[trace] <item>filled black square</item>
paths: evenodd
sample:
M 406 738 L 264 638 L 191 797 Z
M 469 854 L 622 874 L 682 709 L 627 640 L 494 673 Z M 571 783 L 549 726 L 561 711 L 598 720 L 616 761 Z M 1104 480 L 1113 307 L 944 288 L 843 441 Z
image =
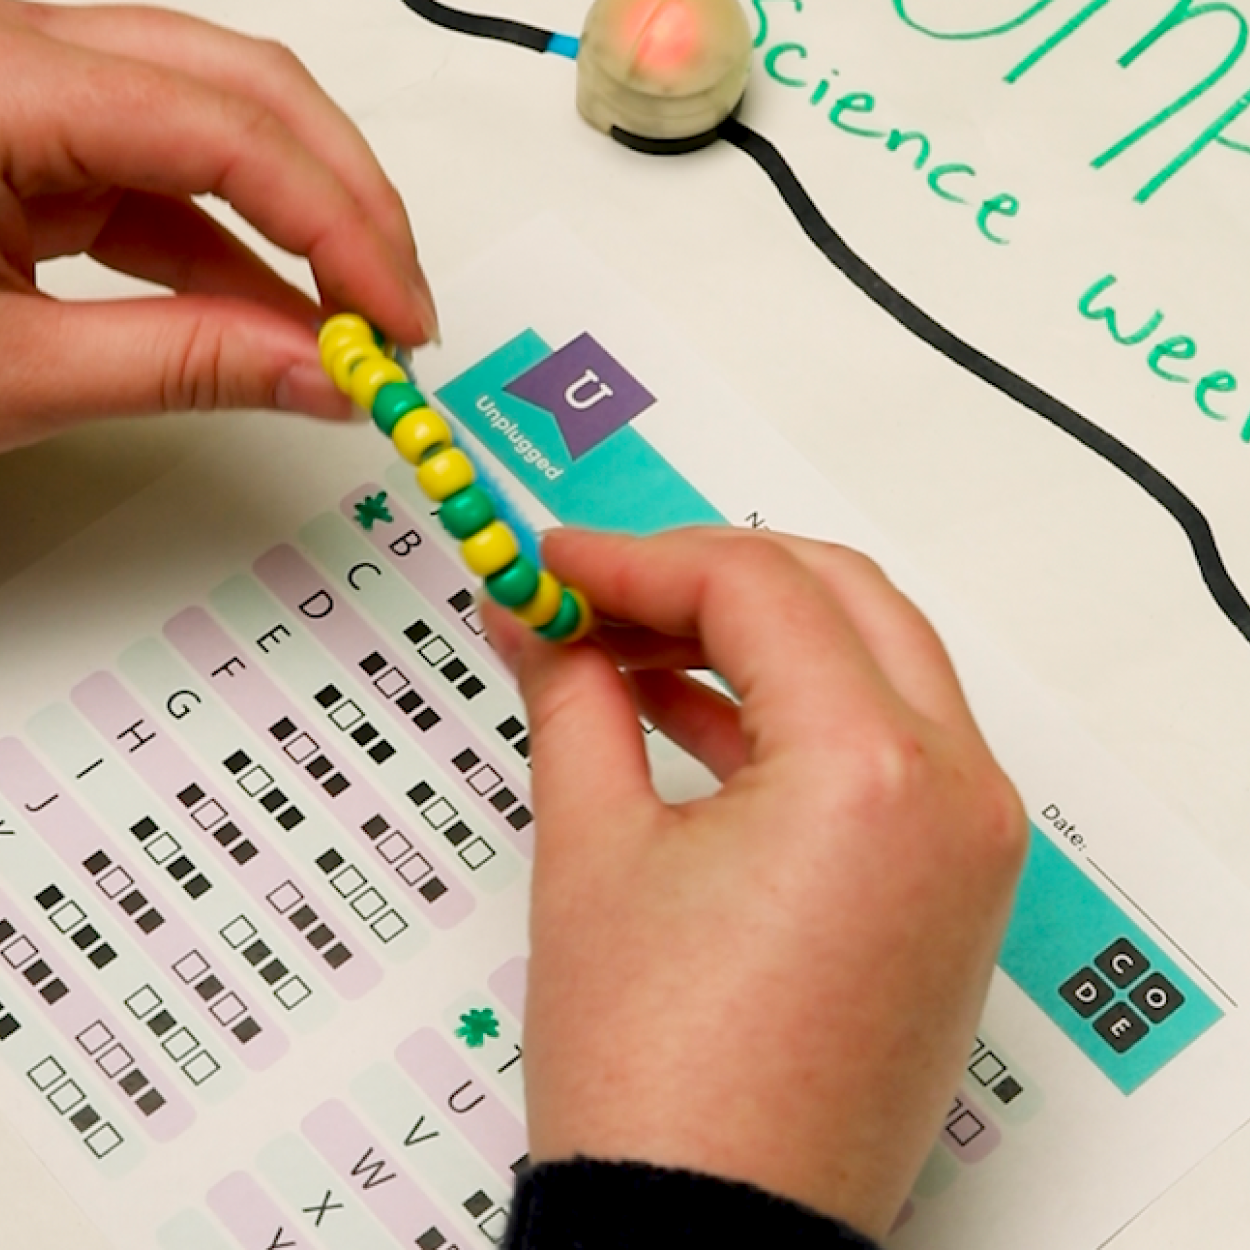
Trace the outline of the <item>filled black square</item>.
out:
M 413 645 L 417 645 L 430 635 L 431 631 L 431 627 L 423 620 L 417 620 L 408 629 L 404 631 L 406 637 Z
M 99 850 L 83 861 L 85 868 L 93 875 L 97 875 L 112 862 L 109 857 L 103 850 Z
M 197 899 L 211 889 L 211 882 L 201 874 L 198 874 L 183 884 L 184 891 L 193 899 Z
M 351 736 L 356 743 L 362 746 L 366 746 L 378 736 L 378 730 L 367 722 L 354 731 Z
M 231 856 L 241 865 L 246 864 L 258 854 L 258 850 L 254 844 L 245 839 L 233 847 L 230 852 Z
M 306 934 L 307 940 L 316 950 L 320 950 L 333 940 L 334 936 L 333 931 L 322 922 Z
M 419 892 L 427 901 L 432 903 L 436 901 L 446 893 L 448 888 L 439 878 L 435 877 L 419 888 Z
M 227 847 L 241 836 L 240 831 L 232 822 L 227 822 L 214 831 L 213 836 L 216 841 L 223 846 Z
M 474 594 L 470 589 L 464 588 L 452 595 L 447 602 L 455 610 L 462 613 L 474 605 Z
M 362 825 L 362 829 L 370 839 L 375 840 L 389 829 L 389 823 L 382 817 L 378 815 L 371 818 Z
M 468 1198 L 463 1204 L 466 1211 L 474 1218 L 478 1218 L 493 1207 L 493 1202 L 484 1192 L 479 1190 Z
M 166 866 L 168 873 L 178 881 L 194 871 L 194 865 L 190 859 L 184 855 L 180 855 Z
M 88 959 L 98 969 L 103 969 L 116 959 L 116 951 L 106 943 L 102 943 L 89 953 Z
M 81 949 L 85 950 L 99 940 L 100 934 L 92 925 L 86 924 L 74 932 L 71 940 Z
M 382 764 L 388 761 L 396 752 L 394 747 L 387 741 L 383 740 L 369 750 L 368 755 L 378 764 Z
M 517 801 L 516 796 L 511 790 L 506 787 L 502 787 L 493 794 L 488 802 L 498 811 L 502 812 L 508 809 Z
M 261 1032 L 260 1027 L 251 1016 L 245 1018 L 231 1030 L 241 1043 L 246 1044 Z
M 284 717 L 270 727 L 270 731 L 273 737 L 279 741 L 284 741 L 295 733 L 296 727 L 292 721 L 288 718 Z
M 1014 1077 L 1008 1076 L 993 1087 L 993 1092 L 1002 1104 L 1009 1104 L 1023 1092 L 1023 1088 Z
M 515 717 L 509 717 L 497 726 L 497 731 L 501 736 L 510 741 L 525 730 L 522 722 Z
M 441 722 L 441 717 L 434 709 L 427 707 L 413 718 L 413 722 L 425 733 Z
M 20 1029 L 20 1024 L 14 1016 L 6 1014 L 0 1017 L 0 1041 L 5 1041 Z
M 325 952 L 324 959 L 332 968 L 338 969 L 351 958 L 351 952 L 342 943 L 338 943 Z
M 161 1009 L 147 1021 L 148 1028 L 158 1037 L 162 1036 L 175 1026 L 176 1020 L 166 1009 Z
M 418 1250 L 438 1250 L 446 1244 L 447 1239 L 436 1227 L 432 1227 L 415 1240 Z
M 485 688 L 484 683 L 475 675 L 471 675 L 462 682 L 458 688 L 462 696 L 467 700 L 471 700 L 478 696 Z
M 525 828 L 532 823 L 533 818 L 532 814 L 528 808 L 524 806 L 519 806 L 507 816 L 507 822 L 515 829 L 519 831 Z
M 446 664 L 440 670 L 445 679 L 453 683 L 459 681 L 468 671 L 467 666 L 458 658 L 454 658 Z
M 137 927 L 146 934 L 151 934 L 164 923 L 164 918 L 156 909 L 152 908 L 142 914 L 136 921 Z
M 318 756 L 306 766 L 306 770 L 314 779 L 318 780 L 332 770 L 333 766 L 331 762 L 324 756 Z
M 48 1004 L 54 1004 L 69 993 L 68 987 L 58 977 L 40 988 L 39 992 Z
M 158 825 L 149 817 L 145 817 L 131 827 L 131 831 L 137 839 L 141 841 L 145 840 L 157 831 Z
M 289 919 L 291 924 L 299 930 L 304 930 L 316 920 L 316 913 L 309 905 L 303 904 L 290 914 Z
M 467 748 L 455 756 L 452 761 L 453 765 L 462 773 L 466 772 L 481 761 L 475 752 Z
M 225 987 L 216 975 L 210 973 L 195 985 L 196 991 L 205 1002 L 210 1001 L 222 993 Z
M 224 767 L 233 774 L 237 774 L 252 761 L 245 751 L 239 750 L 234 753 L 225 760 L 223 762 Z
M 1058 988 L 1061 996 L 1082 1017 L 1088 1018 L 1094 1015 L 1114 997 L 1114 991 L 1092 968 L 1084 967 Z
M 5 942 L 14 935 L 16 931 L 12 923 L 5 918 L 0 921 L 0 942 Z
M 344 858 L 335 848 L 330 848 L 315 860 L 318 867 L 327 874 L 336 871 L 344 862 Z
M 125 913 L 132 916 L 148 904 L 146 898 L 139 890 L 132 890 L 120 899 L 118 904 Z
M 342 697 L 341 693 L 336 687 L 331 684 L 326 686 L 320 691 L 315 696 L 317 703 L 324 708 L 328 708 L 340 701 Z
M 1094 1029 L 1116 1053 L 1123 1054 L 1139 1043 L 1149 1033 L 1149 1025 L 1125 1003 L 1117 1002 L 1093 1022 Z
M 304 821 L 304 815 L 300 810 L 292 805 L 276 817 L 278 823 L 285 831 L 290 831 Z
M 193 784 L 177 794 L 177 798 L 181 801 L 183 805 L 189 808 L 200 802 L 205 796 L 204 791 L 197 785 Z
M 412 714 L 422 705 L 423 701 L 422 697 L 413 690 L 409 690 L 399 697 L 396 701 L 398 707 L 406 714 Z
M 132 1097 L 149 1084 L 148 1078 L 137 1068 L 133 1068 L 118 1081 L 119 1085 L 126 1094 Z
M 1164 974 L 1155 972 L 1139 983 L 1129 994 L 1129 999 L 1151 1024 L 1159 1025 L 1173 1014 L 1185 1001 L 1183 994 Z
M 374 652 L 360 661 L 360 667 L 367 675 L 372 676 L 374 675 L 386 666 L 386 660 L 379 652 Z
M 150 1089 L 136 1100 L 136 1105 L 145 1116 L 151 1116 L 164 1105 L 166 1100 L 156 1089 Z
M 64 899 L 64 893 L 56 885 L 50 885 L 35 896 L 35 900 L 43 910 L 48 910 Z
M 422 781 L 417 785 L 407 792 L 407 796 L 414 805 L 420 807 L 431 799 L 434 795 L 434 789 L 426 782 Z
M 24 969 L 22 975 L 33 985 L 37 985 L 52 975 L 52 970 L 44 959 L 36 959 Z
M 1123 938 L 1116 941 L 1095 957 L 1094 964 L 1112 984 L 1123 990 L 1133 983 L 1149 969 L 1149 962 L 1141 951 L 1131 942 Z
M 275 787 L 267 792 L 260 800 L 261 806 L 271 813 L 275 812 L 279 808 L 284 806 L 287 801 L 285 794 L 279 789 Z
M 444 830 L 444 836 L 452 846 L 459 846 L 470 837 L 472 832 L 463 821 L 458 821 Z
M 99 1121 L 100 1115 L 88 1104 L 70 1117 L 70 1122 L 78 1132 L 85 1132 Z
M 350 782 L 340 773 L 336 773 L 323 783 L 323 787 L 331 797 L 336 797 L 344 791 L 350 786 Z
M 273 985 L 287 974 L 288 968 L 279 960 L 275 959 L 259 969 L 259 974 L 266 983 Z
M 242 955 L 250 964 L 255 965 L 270 955 L 270 948 L 262 940 L 257 940 L 243 950 Z

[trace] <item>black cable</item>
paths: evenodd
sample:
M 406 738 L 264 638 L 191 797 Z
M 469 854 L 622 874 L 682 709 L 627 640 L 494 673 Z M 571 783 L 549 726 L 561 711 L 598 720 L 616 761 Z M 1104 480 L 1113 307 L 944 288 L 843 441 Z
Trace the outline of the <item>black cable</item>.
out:
M 555 32 L 512 20 L 491 16 L 474 14 L 451 8 L 435 0 L 403 0 L 404 4 L 417 15 L 441 27 L 458 33 L 510 43 L 541 53 L 547 51 Z
M 953 362 L 1077 440 L 1140 486 L 1176 520 L 1186 534 L 1205 583 L 1220 610 L 1243 637 L 1250 641 L 1250 606 L 1234 583 L 1220 554 L 1210 523 L 1194 502 L 1145 459 L 1085 417 L 947 330 L 889 283 L 852 250 L 822 215 L 780 152 L 768 140 L 733 117 L 720 125 L 719 136 L 752 158 L 769 177 L 808 238 L 845 277 L 900 325 Z

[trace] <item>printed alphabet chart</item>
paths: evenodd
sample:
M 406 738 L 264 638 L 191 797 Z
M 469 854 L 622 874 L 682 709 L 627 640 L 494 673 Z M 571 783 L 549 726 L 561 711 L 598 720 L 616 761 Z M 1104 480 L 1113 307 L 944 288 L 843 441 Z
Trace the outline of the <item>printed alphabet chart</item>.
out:
M 112 1244 L 178 1250 L 487 1248 L 502 1238 L 514 1174 L 526 1161 L 523 1095 L 526 888 L 533 849 L 525 724 L 515 692 L 483 637 L 471 586 L 408 472 L 369 431 L 253 419 L 8 588 L 0 642 L 16 684 L 0 740 L 0 1082 L 6 1115 Z M 514 236 L 442 295 L 455 340 L 422 360 L 423 379 L 539 526 L 572 520 L 647 531 L 697 520 L 768 524 L 869 549 L 940 624 L 992 743 L 1023 791 L 1034 826 L 1032 851 L 990 1003 L 944 1128 L 890 1244 L 899 1247 L 1097 1247 L 1250 1115 L 1250 914 L 1245 897 L 1192 839 L 954 611 L 620 281 L 553 219 Z M 627 414 L 564 437 L 595 360 L 633 380 Z M 658 783 L 674 799 L 702 792 L 710 782 L 692 762 L 654 741 Z M 241 461 L 269 467 L 244 486 L 232 477 Z

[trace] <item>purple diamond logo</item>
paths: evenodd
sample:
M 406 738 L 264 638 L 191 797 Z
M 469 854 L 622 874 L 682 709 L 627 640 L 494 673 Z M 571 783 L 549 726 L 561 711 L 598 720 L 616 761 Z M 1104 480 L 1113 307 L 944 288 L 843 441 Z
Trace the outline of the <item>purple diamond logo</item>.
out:
M 657 400 L 588 333 L 584 333 L 505 386 L 505 391 L 553 415 L 572 459 L 577 460 L 631 422 Z

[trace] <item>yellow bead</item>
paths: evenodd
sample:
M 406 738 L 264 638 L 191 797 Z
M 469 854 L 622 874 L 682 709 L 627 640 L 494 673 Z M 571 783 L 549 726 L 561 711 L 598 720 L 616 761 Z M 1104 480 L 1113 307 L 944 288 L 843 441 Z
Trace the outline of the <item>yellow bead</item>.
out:
M 571 644 L 579 641 L 586 637 L 594 628 L 596 624 L 595 615 L 588 601 L 582 592 L 573 588 L 568 588 L 568 592 L 577 603 L 580 610 L 580 617 L 578 627 L 564 640 L 566 644 Z
M 345 394 L 350 394 L 350 384 L 352 372 L 367 361 L 385 359 L 371 339 L 368 344 L 356 342 L 350 343 L 335 353 L 330 362 L 329 372 L 337 388 Z
M 350 374 L 350 394 L 357 406 L 366 412 L 371 412 L 377 393 L 381 387 L 390 383 L 408 381 L 407 376 L 402 367 L 393 360 L 380 353 L 376 360 L 367 360 L 361 364 Z
M 329 318 L 322 326 L 318 335 L 319 346 L 324 352 L 331 341 L 338 340 L 342 346 L 352 341 L 375 342 L 374 329 L 364 318 L 352 313 L 342 313 Z
M 544 570 L 539 573 L 539 586 L 537 592 L 529 602 L 514 610 L 514 615 L 524 623 L 532 628 L 539 628 L 548 624 L 553 620 L 561 608 L 563 589 L 559 582 L 548 571 Z
M 472 463 L 461 449 L 450 447 L 432 456 L 418 465 L 416 473 L 417 482 L 424 493 L 432 500 L 440 502 L 474 483 L 476 476 Z
M 449 448 L 454 441 L 451 430 L 440 415 L 428 407 L 420 407 L 402 417 L 392 430 L 392 441 L 399 455 L 411 464 L 417 464 L 432 451 Z
M 488 577 L 508 567 L 520 553 L 519 545 L 513 532 L 505 522 L 495 520 L 461 543 L 461 553 L 468 567 L 480 577 Z

